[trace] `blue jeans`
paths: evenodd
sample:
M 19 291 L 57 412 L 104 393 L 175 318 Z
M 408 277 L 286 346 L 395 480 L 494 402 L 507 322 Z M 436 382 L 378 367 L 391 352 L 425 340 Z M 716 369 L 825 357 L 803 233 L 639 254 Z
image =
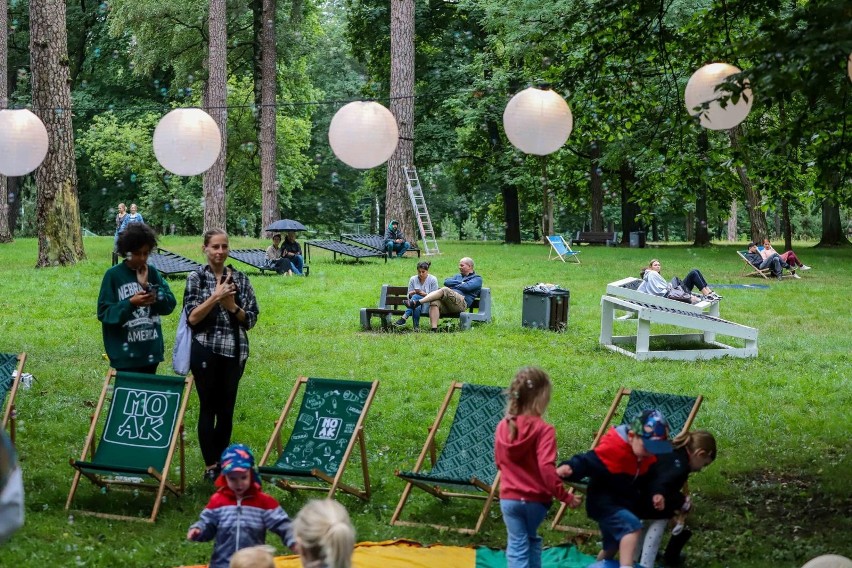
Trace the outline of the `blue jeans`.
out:
M 549 509 L 549 504 L 516 500 L 500 499 L 500 505 L 508 536 L 506 554 L 508 568 L 541 568 L 542 539 L 537 533 L 537 529 L 544 519 Z
M 413 328 L 418 330 L 419 326 L 419 320 L 422 315 L 428 315 L 429 304 L 423 305 L 413 310 L 410 308 L 406 309 L 404 316 L 405 318 L 412 317 Z M 420 300 L 423 296 L 415 294 L 410 298 L 411 301 Z
M 295 274 L 302 275 L 303 271 L 304 261 L 302 255 L 297 255 L 289 258 L 291 263 L 291 267 L 294 273 Z
M 692 269 L 682 281 L 682 287 L 690 293 L 695 287 L 700 291 L 708 287 L 707 281 L 706 280 L 698 269 Z
M 398 257 L 402 257 L 409 249 L 411 245 L 406 241 L 400 243 L 396 243 L 392 241 L 388 241 L 385 245 L 386 250 L 389 256 L 396 252 Z

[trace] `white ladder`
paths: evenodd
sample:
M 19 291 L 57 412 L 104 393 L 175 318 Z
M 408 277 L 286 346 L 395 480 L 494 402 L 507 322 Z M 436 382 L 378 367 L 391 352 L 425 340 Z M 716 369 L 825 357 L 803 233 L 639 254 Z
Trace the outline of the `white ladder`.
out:
M 424 251 L 426 255 L 431 255 L 440 254 L 433 227 L 415 166 L 403 166 L 406 179 L 407 187 L 412 206 L 416 216 L 421 238 L 424 243 Z

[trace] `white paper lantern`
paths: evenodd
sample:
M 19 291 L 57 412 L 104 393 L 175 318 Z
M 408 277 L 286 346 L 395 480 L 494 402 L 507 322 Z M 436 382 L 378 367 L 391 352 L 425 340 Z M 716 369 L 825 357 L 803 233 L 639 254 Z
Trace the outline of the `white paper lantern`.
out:
M 516 94 L 509 102 L 504 110 L 503 121 L 506 134 L 512 144 L 525 153 L 543 156 L 554 152 L 561 148 L 569 137 L 573 127 L 573 118 L 570 108 L 564 99 L 554 91 L 530 87 Z
M 802 568 L 852 568 L 852 560 L 843 556 L 830 554 L 828 555 L 823 555 L 815 558 L 807 562 Z
M 753 102 L 751 90 L 746 86 L 736 104 L 731 99 L 727 100 L 726 106 L 722 108 L 717 99 L 731 94 L 729 90 L 716 90 L 717 86 L 727 81 L 729 76 L 742 72 L 737 67 L 723 63 L 713 63 L 704 66 L 695 72 L 690 78 L 686 86 L 684 97 L 687 109 L 690 115 L 699 117 L 700 123 L 703 127 L 713 130 L 721 130 L 733 128 L 744 120 L 749 113 Z M 707 110 L 694 110 L 705 103 L 709 103 Z
M 347 104 L 338 110 L 332 119 L 328 133 L 329 143 L 334 153 L 341 161 L 354 168 L 367 169 L 381 165 L 389 159 L 395 150 L 399 139 L 399 132 L 395 118 L 387 108 L 376 102 L 355 101 Z
M 34 171 L 45 159 L 48 149 L 48 133 L 41 119 L 30 111 L 25 109 L 17 110 L 0 110 L 0 174 L 11 177 L 22 176 Z
M 213 118 L 200 108 L 174 109 L 161 119 L 153 134 L 153 147 L 156 158 L 165 169 L 177 175 L 186 176 L 198 175 L 209 169 L 219 156 L 222 144 L 220 131 Z

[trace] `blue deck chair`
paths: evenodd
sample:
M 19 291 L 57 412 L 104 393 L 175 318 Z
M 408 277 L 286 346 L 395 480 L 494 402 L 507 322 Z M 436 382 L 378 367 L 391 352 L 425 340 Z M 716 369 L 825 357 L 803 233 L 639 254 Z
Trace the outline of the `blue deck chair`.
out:
M 547 237 L 548 241 L 551 246 L 549 253 L 548 260 L 554 260 L 558 259 L 564 262 L 568 259 L 580 264 L 579 255 L 581 251 L 573 251 L 565 239 L 560 235 L 552 235 Z
M 595 448 L 605 433 L 609 430 L 612 420 L 625 398 L 627 402 L 619 424 L 629 424 L 645 410 L 650 409 L 657 409 L 666 417 L 672 438 L 690 429 L 703 400 L 703 396 L 699 395 L 695 397 L 637 390 L 621 387 L 617 393 L 591 445 L 591 449 Z M 596 530 L 587 528 L 568 526 L 558 524 L 567 511 L 567 506 L 562 503 L 552 523 L 551 528 L 566 531 L 589 534 L 598 534 Z M 586 484 L 571 484 L 575 489 L 584 490 Z
M 71 459 L 70 464 L 76 470 L 65 508 L 71 507 L 80 480 L 83 475 L 105 491 L 113 487 L 132 491 L 141 490 L 156 491 L 156 497 L 151 515 L 147 518 L 80 510 L 84 514 L 111 519 L 155 522 L 166 488 L 176 496 L 183 494 L 185 486 L 183 431 L 183 420 L 193 380 L 191 375 L 184 377 L 109 371 L 103 386 L 80 459 Z M 179 447 L 180 482 L 176 485 L 168 479 L 175 450 Z M 103 424 L 99 442 L 95 444 L 95 437 L 101 421 Z M 108 406 L 106 419 L 101 420 L 101 413 Z
M 280 488 L 290 491 L 301 489 L 327 491 L 327 498 L 332 498 L 338 489 L 365 500 L 371 496 L 364 430 L 364 422 L 379 384 L 377 380 L 371 382 L 300 377 L 295 384 L 278 420 L 259 464 L 259 472 L 262 477 L 273 480 Z M 364 489 L 342 482 L 347 465 L 357 442 L 359 446 Z M 298 413 L 286 444 L 282 444 L 282 430 L 299 392 L 304 385 L 305 390 Z M 273 448 L 277 448 L 278 456 L 274 463 L 268 465 Z
M 504 388 L 453 382 L 448 391 L 428 434 L 426 441 L 412 471 L 398 471 L 394 473 L 406 482 L 401 498 L 391 520 L 391 525 L 416 526 L 427 526 L 470 534 L 478 533 L 496 495 L 500 476 L 494 458 L 494 442 L 496 427 L 505 414 L 506 401 Z M 485 500 L 484 504 L 474 529 L 461 528 L 444 525 L 399 520 L 413 487 L 417 487 L 443 501 L 451 497 Z M 435 440 L 443 418 L 456 391 L 460 391 L 459 402 L 446 440 L 440 455 L 436 458 Z M 427 454 L 431 459 L 432 468 L 424 471 L 423 467 Z
M 9 428 L 9 436 L 13 444 L 15 443 L 17 413 L 15 402 L 16 395 L 19 388 L 26 359 L 26 353 L 16 354 L 0 353 L 0 409 L 2 409 L 2 422 L 0 428 L 4 429 Z

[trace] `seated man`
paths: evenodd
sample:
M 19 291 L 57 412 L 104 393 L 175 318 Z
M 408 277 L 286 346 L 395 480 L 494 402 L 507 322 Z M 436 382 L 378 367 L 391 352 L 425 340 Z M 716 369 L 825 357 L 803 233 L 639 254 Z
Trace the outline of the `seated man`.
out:
M 430 304 L 429 315 L 432 332 L 436 332 L 439 318 L 441 314 L 458 314 L 464 312 L 470 307 L 482 288 L 482 278 L 474 272 L 474 261 L 468 257 L 464 257 L 459 262 L 460 273 L 452 277 L 445 279 L 443 287 L 426 295 L 418 300 L 405 301 L 406 305 L 413 310 L 418 308 L 422 305 Z
M 277 233 L 273 235 L 272 244 L 266 249 L 266 266 L 271 269 L 275 270 L 279 274 L 293 275 L 291 262 L 286 258 L 282 257 L 281 236 Z
M 402 257 L 409 250 L 410 244 L 406 241 L 402 232 L 399 228 L 399 222 L 395 220 L 391 220 L 384 235 L 384 246 L 389 258 L 393 258 L 393 253 L 396 252 L 398 257 Z
M 790 268 L 790 265 L 783 261 L 778 254 L 771 255 L 765 260 L 757 249 L 758 245 L 752 241 L 748 247 L 748 252 L 744 255 L 751 264 L 761 270 L 768 267 L 773 276 L 780 280 L 782 277 L 782 271 L 784 267 L 790 269 L 794 277 L 799 277 L 795 274 L 795 270 Z

